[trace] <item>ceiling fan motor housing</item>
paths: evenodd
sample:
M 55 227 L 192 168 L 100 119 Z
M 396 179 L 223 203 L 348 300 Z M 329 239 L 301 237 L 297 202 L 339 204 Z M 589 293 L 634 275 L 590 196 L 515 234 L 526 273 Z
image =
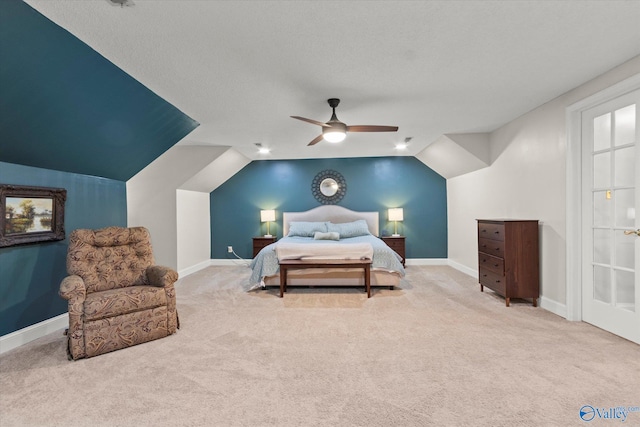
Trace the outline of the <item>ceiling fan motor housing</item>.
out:
M 331 108 L 335 109 L 339 104 L 340 103 L 340 99 L 336 98 L 331 98 L 327 100 Z

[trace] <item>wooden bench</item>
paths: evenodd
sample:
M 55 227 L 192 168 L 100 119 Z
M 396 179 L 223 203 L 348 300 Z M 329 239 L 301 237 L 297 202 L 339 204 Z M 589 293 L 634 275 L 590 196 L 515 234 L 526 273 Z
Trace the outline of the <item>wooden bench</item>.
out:
M 280 297 L 282 298 L 287 286 L 287 274 L 288 270 L 295 269 L 331 268 L 364 268 L 365 289 L 369 299 L 371 295 L 370 274 L 370 269 L 372 261 L 371 259 L 348 259 L 344 260 L 334 259 L 304 260 L 297 259 L 293 260 L 282 260 L 279 262 L 280 268 Z

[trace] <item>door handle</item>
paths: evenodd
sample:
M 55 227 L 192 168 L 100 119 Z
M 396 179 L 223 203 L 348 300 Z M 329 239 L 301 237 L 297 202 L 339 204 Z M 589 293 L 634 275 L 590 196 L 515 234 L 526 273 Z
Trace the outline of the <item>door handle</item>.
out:
M 638 230 L 630 230 L 624 231 L 624 234 L 627 235 L 631 235 L 636 234 L 634 235 L 640 236 L 640 229 L 636 229 Z

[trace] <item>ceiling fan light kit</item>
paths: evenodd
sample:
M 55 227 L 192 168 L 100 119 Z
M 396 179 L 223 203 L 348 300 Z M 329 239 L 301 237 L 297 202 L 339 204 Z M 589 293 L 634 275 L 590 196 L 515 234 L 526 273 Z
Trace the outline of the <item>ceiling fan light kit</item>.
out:
M 313 124 L 317 125 L 322 127 L 322 133 L 308 144 L 310 146 L 314 145 L 324 139 L 328 142 L 337 143 L 344 140 L 347 132 L 394 132 L 398 130 L 397 126 L 358 125 L 349 126 L 338 120 L 334 109 L 339 105 L 341 99 L 335 98 L 330 98 L 328 101 L 329 105 L 332 109 L 332 115 L 329 121 L 324 123 L 311 119 L 298 116 L 290 116 L 293 118 Z
M 337 143 L 343 141 L 346 137 L 346 131 L 336 128 L 323 128 L 323 138 L 328 142 L 333 143 Z

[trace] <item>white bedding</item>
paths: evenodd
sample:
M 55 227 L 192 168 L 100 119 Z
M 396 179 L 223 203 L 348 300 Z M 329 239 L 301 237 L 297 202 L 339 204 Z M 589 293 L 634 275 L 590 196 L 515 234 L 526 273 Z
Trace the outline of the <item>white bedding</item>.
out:
M 340 243 L 336 242 L 326 243 L 300 243 L 282 242 L 276 245 L 276 252 L 278 260 L 286 260 L 299 259 L 303 260 L 326 259 L 373 259 L 373 246 L 369 243 Z

